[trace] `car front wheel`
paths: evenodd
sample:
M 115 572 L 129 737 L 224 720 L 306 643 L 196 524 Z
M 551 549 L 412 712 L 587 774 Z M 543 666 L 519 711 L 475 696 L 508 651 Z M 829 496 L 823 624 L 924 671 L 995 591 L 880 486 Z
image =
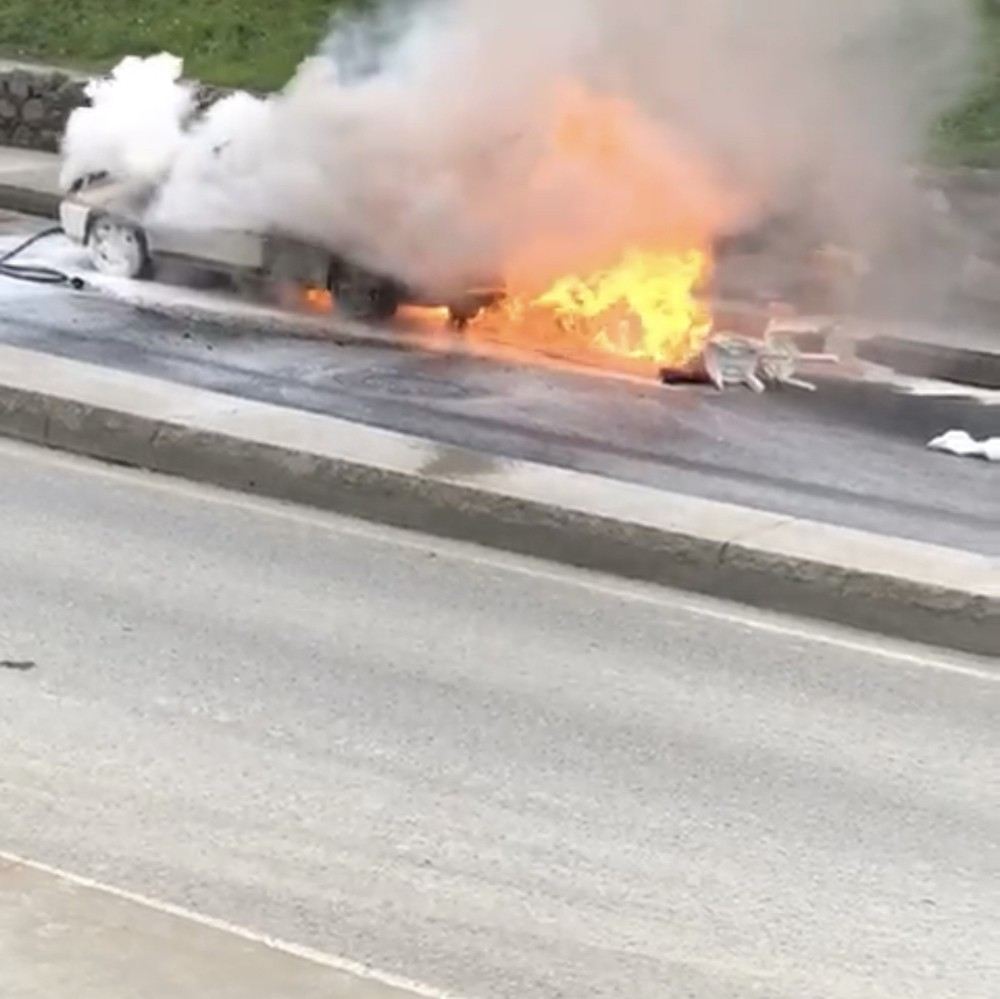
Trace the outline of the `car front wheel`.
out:
M 102 216 L 95 219 L 89 230 L 86 243 L 90 258 L 96 270 L 108 276 L 137 279 L 151 277 L 152 263 L 145 234 L 139 226 L 107 216 Z
M 395 283 L 353 267 L 343 269 L 332 278 L 330 287 L 339 310 L 351 319 L 370 322 L 387 321 L 395 315 L 400 303 L 400 293 Z

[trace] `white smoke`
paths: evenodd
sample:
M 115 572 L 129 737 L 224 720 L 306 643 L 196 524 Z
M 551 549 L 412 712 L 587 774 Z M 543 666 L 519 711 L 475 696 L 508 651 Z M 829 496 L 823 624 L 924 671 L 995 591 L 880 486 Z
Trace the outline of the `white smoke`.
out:
M 170 57 L 122 64 L 114 79 L 91 92 L 95 107 L 75 114 L 68 131 L 66 176 L 95 167 L 102 145 L 110 151 L 102 169 L 156 175 L 172 164 L 153 212 L 157 219 L 193 225 L 275 228 L 349 254 L 369 266 L 429 287 L 442 288 L 499 274 L 542 282 L 561 273 L 610 262 L 608 255 L 635 245 L 714 237 L 792 203 L 839 239 L 875 246 L 903 207 L 898 196 L 902 167 L 917 153 L 929 123 L 964 85 L 971 17 L 963 0 L 510 0 L 416 0 L 383 4 L 378 14 L 337 22 L 318 55 L 306 61 L 283 93 L 266 102 L 243 96 L 225 101 L 179 140 L 190 94 L 177 83 Z
M 165 53 L 151 58 L 126 57 L 115 69 L 109 78 L 91 81 L 85 90 L 91 104 L 74 112 L 70 118 L 63 143 L 63 160 L 60 179 L 64 189 L 84 175 L 106 171 L 115 176 L 153 185 L 166 179 L 184 142 L 183 122 L 193 109 L 193 89 L 181 81 L 183 60 Z
M 244 228 L 258 231 L 270 227 L 275 213 L 267 211 L 263 188 L 263 165 L 274 152 L 270 143 L 274 132 L 272 117 L 276 104 L 238 91 L 215 104 L 203 118 L 192 125 L 177 150 L 169 177 L 149 209 L 149 222 L 190 228 Z

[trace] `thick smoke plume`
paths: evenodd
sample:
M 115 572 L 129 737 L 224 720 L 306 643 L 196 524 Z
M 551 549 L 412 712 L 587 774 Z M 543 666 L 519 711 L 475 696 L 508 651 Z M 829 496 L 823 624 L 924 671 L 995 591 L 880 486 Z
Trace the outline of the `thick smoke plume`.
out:
M 194 225 L 272 227 L 347 253 L 369 266 L 436 289 L 499 276 L 538 289 L 560 274 L 608 265 L 630 247 L 683 248 L 736 231 L 775 210 L 792 208 L 831 238 L 874 251 L 907 210 L 899 189 L 905 164 L 918 154 L 929 124 L 965 84 L 972 16 L 960 0 L 489 0 L 400 0 L 363 19 L 337 21 L 318 55 L 306 61 L 283 93 L 265 102 L 242 94 L 221 103 L 200 123 L 182 132 L 192 101 L 166 56 L 157 63 L 128 63 L 91 93 L 96 106 L 75 116 L 66 137 L 66 178 L 96 167 L 166 179 L 151 212 L 160 220 Z
M 183 67 L 182 60 L 166 53 L 147 59 L 128 57 L 117 66 L 110 78 L 91 81 L 85 89 L 92 105 L 79 109 L 70 118 L 64 138 L 64 159 L 60 180 L 65 188 L 83 175 L 107 172 L 117 177 L 154 184 L 164 181 L 186 141 L 182 125 L 192 106 L 192 90 L 179 82 Z

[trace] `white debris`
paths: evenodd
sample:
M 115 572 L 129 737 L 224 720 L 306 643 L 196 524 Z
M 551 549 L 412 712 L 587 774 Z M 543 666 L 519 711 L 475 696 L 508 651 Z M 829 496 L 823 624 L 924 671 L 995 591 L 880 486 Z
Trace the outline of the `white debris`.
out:
M 815 392 L 815 385 L 796 376 L 799 368 L 803 362 L 828 364 L 837 362 L 837 356 L 826 353 L 805 353 L 800 351 L 789 337 L 769 332 L 763 341 L 722 333 L 713 336 L 706 347 L 704 357 L 705 369 L 710 381 L 721 391 L 728 385 L 743 385 L 760 394 L 769 387 L 788 386 Z
M 743 385 L 758 393 L 764 392 L 766 388 L 758 373 L 760 354 L 758 347 L 746 338 L 734 336 L 716 335 L 710 341 L 705 350 L 704 358 L 706 371 L 711 382 L 720 391 L 730 385 Z
M 957 430 L 951 430 L 929 442 L 928 448 L 964 457 L 975 457 L 982 458 L 988 461 L 1000 461 L 1000 437 L 988 438 L 980 441 L 975 439 L 965 431 Z

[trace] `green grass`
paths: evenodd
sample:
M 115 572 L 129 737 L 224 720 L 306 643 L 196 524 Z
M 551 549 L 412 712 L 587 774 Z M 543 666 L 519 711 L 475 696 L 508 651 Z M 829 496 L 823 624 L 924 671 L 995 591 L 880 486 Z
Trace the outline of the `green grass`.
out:
M 187 74 L 214 84 L 268 89 L 277 88 L 287 81 L 301 59 L 315 48 L 323 34 L 333 10 L 359 4 L 358 0 L 113 0 L 0 0 L 0 49 L 9 58 L 38 59 L 87 69 L 110 66 L 125 54 L 152 54 L 166 50 L 185 58 Z
M 994 167 L 1000 166 L 1000 0 L 976 0 L 983 22 L 981 42 L 979 82 L 967 99 L 941 120 L 932 136 L 931 152 L 935 160 L 948 164 Z

